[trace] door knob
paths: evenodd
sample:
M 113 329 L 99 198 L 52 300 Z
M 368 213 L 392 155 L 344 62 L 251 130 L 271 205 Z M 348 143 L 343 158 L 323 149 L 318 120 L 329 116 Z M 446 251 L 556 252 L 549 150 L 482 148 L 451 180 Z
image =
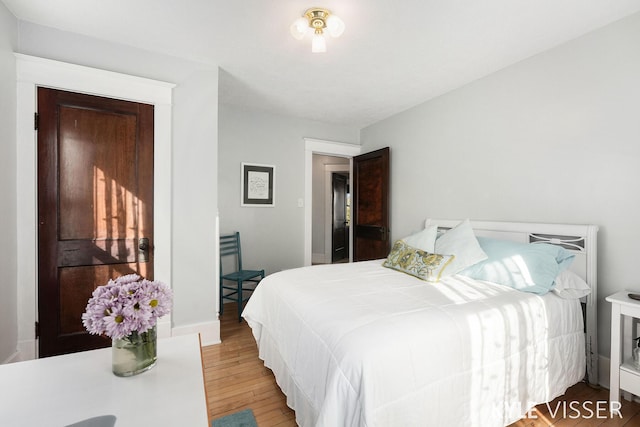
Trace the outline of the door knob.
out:
M 148 262 L 149 258 L 149 249 L 150 247 L 148 238 L 140 238 L 138 242 L 138 258 L 139 262 Z

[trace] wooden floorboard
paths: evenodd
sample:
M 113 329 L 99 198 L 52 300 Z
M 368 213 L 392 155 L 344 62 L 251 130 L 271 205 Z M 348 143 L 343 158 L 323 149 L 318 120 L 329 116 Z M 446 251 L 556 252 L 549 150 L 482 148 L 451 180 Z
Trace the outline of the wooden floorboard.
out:
M 259 358 L 256 343 L 246 322 L 238 323 L 234 304 L 227 304 L 221 319 L 221 344 L 203 347 L 203 368 L 208 401 L 208 416 L 210 421 L 223 416 L 246 409 L 252 409 L 259 427 L 296 427 L 294 412 L 286 405 L 286 399 L 277 385 L 272 373 Z
M 246 322 L 238 323 L 234 304 L 227 304 L 221 319 L 221 344 L 203 347 L 203 366 L 208 408 L 209 421 L 245 409 L 252 409 L 259 427 L 296 427 L 294 412 L 286 405 L 286 399 L 277 385 L 271 371 L 265 367 L 259 358 L 256 343 Z M 570 388 L 565 395 L 547 404 L 539 405 L 528 413 L 532 416 L 520 420 L 508 427 L 640 427 L 640 404 L 623 400 L 622 417 L 607 418 L 608 412 L 598 410 L 598 405 L 605 407 L 608 400 L 608 390 L 596 388 L 580 383 Z M 430 427 L 428 423 L 417 427 Z

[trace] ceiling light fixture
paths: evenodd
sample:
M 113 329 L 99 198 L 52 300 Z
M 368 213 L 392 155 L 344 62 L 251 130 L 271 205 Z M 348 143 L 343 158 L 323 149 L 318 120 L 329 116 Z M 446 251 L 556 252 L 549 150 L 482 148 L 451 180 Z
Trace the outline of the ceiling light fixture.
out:
M 290 28 L 292 36 L 298 40 L 302 40 L 306 34 L 313 34 L 312 39 L 312 53 L 326 53 L 326 41 L 324 37 L 325 30 L 333 37 L 338 37 L 344 32 L 345 26 L 344 22 L 338 17 L 334 15 L 328 10 L 320 8 L 311 8 L 306 10 L 302 17 L 293 22 Z

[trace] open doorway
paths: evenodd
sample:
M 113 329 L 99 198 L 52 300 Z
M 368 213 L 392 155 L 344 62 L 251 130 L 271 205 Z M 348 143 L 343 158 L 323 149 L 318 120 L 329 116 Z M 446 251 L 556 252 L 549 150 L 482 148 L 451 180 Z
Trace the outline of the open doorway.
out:
M 349 256 L 350 241 L 348 210 L 350 175 L 350 158 L 317 154 L 313 154 L 313 177 L 312 192 L 313 196 L 312 207 L 312 264 L 326 264 L 336 262 L 348 262 Z
M 323 155 L 332 157 L 345 159 L 349 165 L 349 173 L 351 173 L 352 163 L 352 158 L 361 154 L 362 146 L 355 144 L 349 144 L 337 142 L 307 138 L 304 138 L 305 142 L 305 195 L 304 204 L 305 208 L 304 247 L 304 265 L 308 266 L 312 265 L 313 241 L 313 223 L 314 197 L 317 197 L 318 193 L 314 196 L 313 183 L 314 168 L 313 167 L 313 159 L 314 155 Z M 352 253 L 353 249 L 352 241 L 353 228 L 351 227 L 349 235 L 350 252 Z M 316 234 L 318 231 L 318 227 L 316 227 Z

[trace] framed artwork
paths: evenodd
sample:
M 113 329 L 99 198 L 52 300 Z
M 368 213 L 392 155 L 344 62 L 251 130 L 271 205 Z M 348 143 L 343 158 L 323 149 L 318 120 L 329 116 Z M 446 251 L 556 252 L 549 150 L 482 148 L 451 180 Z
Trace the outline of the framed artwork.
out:
M 260 207 L 275 207 L 275 202 L 274 196 L 275 192 L 275 166 L 271 165 L 253 164 L 243 162 L 241 165 L 241 206 Z

